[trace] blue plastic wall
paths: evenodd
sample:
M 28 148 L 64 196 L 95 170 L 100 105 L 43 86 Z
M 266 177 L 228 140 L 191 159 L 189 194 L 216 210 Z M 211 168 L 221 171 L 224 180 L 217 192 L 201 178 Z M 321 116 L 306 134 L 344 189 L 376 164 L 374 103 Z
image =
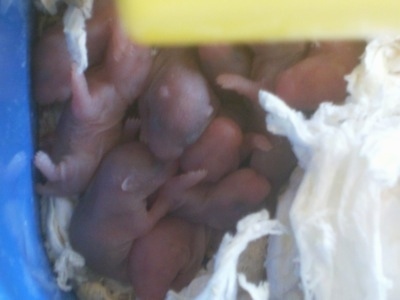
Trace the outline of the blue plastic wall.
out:
M 33 171 L 32 158 L 34 152 L 33 125 L 34 118 L 30 101 L 30 54 L 31 0 L 0 0 L 0 299 L 62 299 L 71 298 L 60 292 L 55 283 L 42 244 L 39 226 L 39 215 L 37 203 L 34 195 L 32 175 Z

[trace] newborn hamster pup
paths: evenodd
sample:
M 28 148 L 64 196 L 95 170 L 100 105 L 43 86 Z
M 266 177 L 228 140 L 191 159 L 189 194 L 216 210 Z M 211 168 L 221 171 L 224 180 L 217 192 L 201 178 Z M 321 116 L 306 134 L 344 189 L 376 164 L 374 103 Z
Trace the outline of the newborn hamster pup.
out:
M 191 49 L 162 49 L 156 57 L 151 75 L 152 81 L 143 96 L 139 100 L 139 111 L 141 118 L 141 139 L 146 142 L 153 153 L 161 159 L 177 159 L 188 145 L 193 144 L 205 129 L 213 117 L 217 101 L 204 76 L 201 72 Z
M 147 198 L 166 182 L 177 170 L 176 162 L 164 163 L 155 158 L 144 144 L 137 142 L 123 144 L 115 148 L 105 157 L 88 189 L 76 208 L 72 218 L 69 232 L 72 246 L 85 257 L 87 265 L 99 273 L 122 279 L 126 279 L 125 261 L 134 240 L 150 230 L 160 218 L 164 216 L 170 207 L 169 203 L 154 203 L 149 211 Z
M 70 237 L 73 248 L 83 255 L 88 266 L 100 274 L 127 282 L 127 270 L 126 261 L 132 245 L 137 238 L 149 232 L 162 217 L 182 205 L 183 200 L 177 196 L 198 183 L 205 175 L 205 171 L 192 172 L 173 177 L 177 170 L 178 165 L 176 161 L 165 162 L 158 159 L 150 152 L 147 146 L 140 142 L 130 142 L 116 147 L 105 157 L 88 189 L 74 211 L 70 227 Z
M 147 235 L 140 238 L 133 244 L 132 249 L 129 255 L 129 273 L 130 279 L 138 299 L 160 300 L 164 299 L 168 290 L 172 289 L 178 291 L 190 283 L 196 274 L 200 269 L 208 248 L 210 231 L 206 226 L 198 224 L 194 224 L 175 217 L 166 217 L 161 220 Z
M 121 29 L 120 25 L 116 23 L 113 27 L 112 35 L 103 64 L 89 70 L 85 74 L 81 74 L 73 67 L 71 78 L 72 98 L 70 102 L 66 103 L 54 135 L 54 143 L 48 154 L 40 150 L 35 157 L 35 165 L 45 175 L 47 182 L 43 185 L 38 185 L 37 191 L 44 195 L 69 196 L 79 194 L 85 189 L 104 154 L 119 142 L 122 134 L 122 122 L 127 109 L 136 99 L 142 90 L 150 70 L 152 59 L 149 48 L 139 46 L 131 42 Z

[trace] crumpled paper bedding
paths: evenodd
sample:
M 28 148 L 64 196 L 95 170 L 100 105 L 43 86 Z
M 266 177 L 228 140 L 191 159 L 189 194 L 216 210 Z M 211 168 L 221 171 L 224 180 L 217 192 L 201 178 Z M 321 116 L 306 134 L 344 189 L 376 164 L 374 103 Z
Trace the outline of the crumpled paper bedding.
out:
M 301 289 L 300 274 L 300 263 L 298 259 L 298 253 L 293 233 L 293 229 L 291 228 L 289 212 L 294 200 L 299 187 L 304 175 L 304 171 L 298 167 L 292 173 L 288 187 L 282 195 L 280 196 L 275 218 L 285 229 L 285 234 L 279 235 L 273 235 L 268 238 L 267 252 L 265 263 L 266 271 L 268 275 L 269 291 L 269 300 L 302 300 L 304 297 Z
M 281 100 L 265 92 L 260 92 L 260 103 L 269 113 L 267 120 L 268 129 L 275 133 L 285 135 L 289 138 L 304 173 L 298 185 L 288 188 L 296 190 L 291 199 L 292 203 L 285 215 L 279 212 L 278 217 L 288 228 L 289 236 L 274 237 L 270 241 L 267 263 L 273 299 L 383 299 L 400 299 L 400 179 L 400 39 L 387 37 L 374 40 L 369 43 L 361 63 L 347 78 L 349 95 L 343 106 L 324 102 L 310 119 L 286 106 Z M 278 206 L 288 206 L 287 199 L 283 199 Z

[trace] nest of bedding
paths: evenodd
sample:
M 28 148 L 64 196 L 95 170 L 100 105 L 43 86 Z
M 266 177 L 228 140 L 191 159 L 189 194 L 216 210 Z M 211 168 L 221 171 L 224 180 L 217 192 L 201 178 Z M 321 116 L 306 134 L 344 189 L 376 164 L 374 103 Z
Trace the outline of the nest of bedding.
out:
M 400 159 L 398 153 L 400 137 L 400 42 L 395 36 L 373 40 L 369 43 L 360 63 L 347 78 L 349 94 L 344 104 L 323 103 L 311 117 L 289 108 L 283 101 L 270 93 L 261 91 L 259 97 L 261 105 L 269 114 L 266 122 L 271 132 L 288 137 L 300 165 L 293 173 L 287 188 L 278 201 L 276 220 L 270 220 L 268 212 L 264 210 L 248 215 L 237 224 L 234 235 L 227 233 L 221 240 L 218 253 L 205 269 L 179 294 L 169 291 L 167 299 L 233 299 L 238 298 L 269 299 L 398 299 L 400 294 L 399 240 L 397 231 L 400 211 L 399 198 Z M 69 221 L 74 209 L 75 199 L 52 198 L 43 200 L 43 222 L 49 256 L 53 260 L 60 288 L 67 289 L 75 288 L 78 294 L 87 299 L 130 299 L 134 296 L 132 290 L 107 279 L 98 277 L 84 268 L 84 260 L 70 246 L 67 231 Z M 241 264 L 237 265 L 241 253 L 253 239 L 258 241 L 250 247 L 247 258 L 241 255 Z M 252 284 L 242 274 L 242 270 L 256 273 Z M 267 270 L 269 286 L 259 274 L 265 274 L 264 262 Z M 79 57 L 83 52 L 77 51 L 77 59 L 85 68 L 85 59 Z M 42 118 L 43 124 L 55 117 L 50 113 L 48 119 Z M 265 237 L 271 233 L 267 248 Z

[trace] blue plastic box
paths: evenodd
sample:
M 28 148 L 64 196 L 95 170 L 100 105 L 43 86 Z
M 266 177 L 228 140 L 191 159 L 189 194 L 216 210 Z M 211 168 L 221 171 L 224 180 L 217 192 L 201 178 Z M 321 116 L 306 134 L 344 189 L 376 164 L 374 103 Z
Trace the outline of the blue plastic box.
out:
M 42 238 L 40 231 L 38 204 L 34 191 L 32 158 L 34 153 L 35 118 L 30 96 L 30 41 L 32 25 L 32 11 L 31 0 L 0 0 L 0 151 L 0 299 L 63 299 L 71 297 L 58 289 L 43 247 Z

